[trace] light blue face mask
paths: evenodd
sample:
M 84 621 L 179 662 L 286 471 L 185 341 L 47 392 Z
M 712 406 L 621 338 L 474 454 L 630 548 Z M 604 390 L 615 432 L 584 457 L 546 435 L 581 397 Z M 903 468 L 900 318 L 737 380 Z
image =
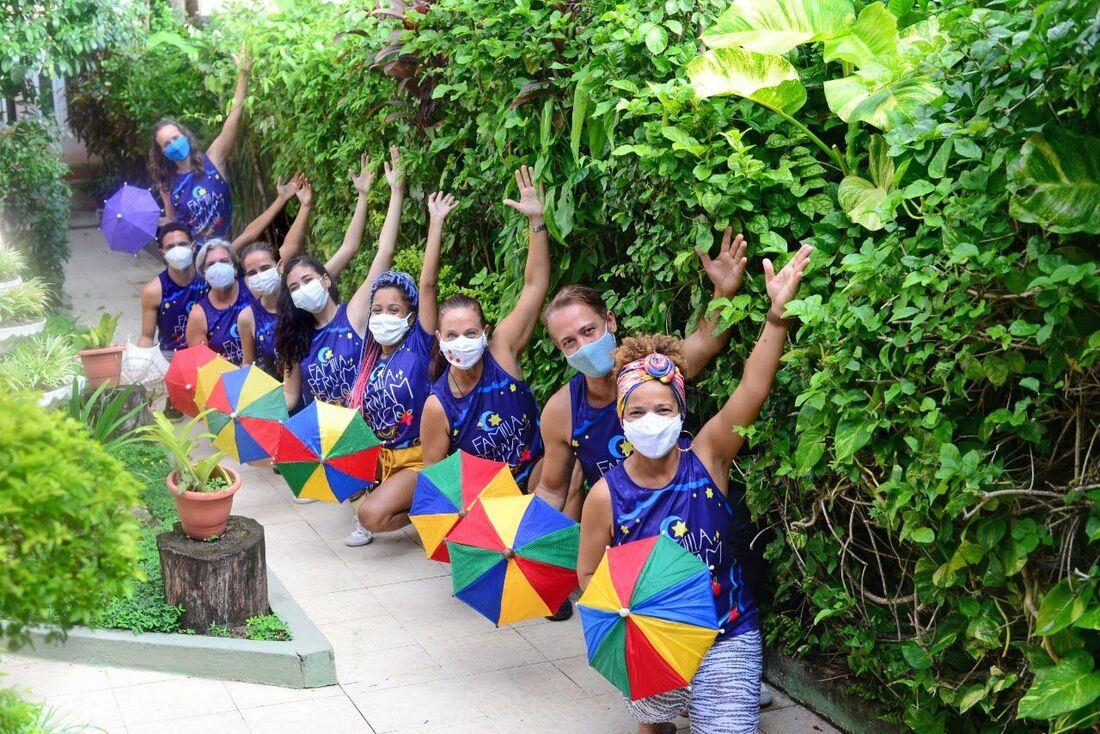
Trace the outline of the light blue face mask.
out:
M 605 324 L 605 333 L 599 339 L 581 347 L 572 354 L 566 357 L 567 363 L 572 367 L 588 377 L 596 378 L 603 377 L 609 374 L 614 366 L 614 358 L 611 353 L 618 346 L 614 335 Z
M 185 160 L 190 155 L 190 143 L 186 136 L 180 136 L 169 143 L 163 150 L 165 156 L 170 160 L 176 162 Z

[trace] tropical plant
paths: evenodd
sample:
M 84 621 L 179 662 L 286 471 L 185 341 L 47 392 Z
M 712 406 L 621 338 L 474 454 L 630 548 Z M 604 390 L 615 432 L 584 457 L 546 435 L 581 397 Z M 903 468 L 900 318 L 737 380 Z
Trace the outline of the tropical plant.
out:
M 0 482 L 0 564 L 4 569 L 4 583 L 0 585 L 0 636 L 15 648 L 29 641 L 29 626 L 47 625 L 51 637 L 61 636 L 74 625 L 92 623 L 105 606 L 104 595 L 126 595 L 138 577 L 136 543 L 138 522 L 130 512 L 137 502 L 137 483 L 102 446 L 88 437 L 83 428 L 59 412 L 47 412 L 37 406 L 32 398 L 0 391 L 0 447 L 5 460 Z
M 19 251 L 9 247 L 0 246 L 0 283 L 12 280 L 18 276 L 24 269 L 26 265 L 25 260 Z
M 198 492 L 217 492 L 229 486 L 229 478 L 219 466 L 219 462 L 228 454 L 222 450 L 196 461 L 191 457 L 200 441 L 214 439 L 213 434 L 198 431 L 200 424 L 209 411 L 205 411 L 187 422 L 176 426 L 161 411 L 153 413 L 154 423 L 135 430 L 142 440 L 162 446 L 166 451 L 177 481 L 178 492 L 182 495 L 185 491 Z
M 266 615 L 249 617 L 246 621 L 246 637 L 251 640 L 266 641 L 284 641 L 292 639 L 290 628 L 282 619 L 272 612 Z
M 28 337 L 0 358 L 0 387 L 9 391 L 31 390 L 38 391 L 48 391 L 67 385 L 75 379 L 79 372 L 79 365 L 76 359 L 76 350 L 72 342 L 66 335 L 43 333 Z
M 49 290 L 41 279 L 34 278 L 0 292 L 0 325 L 9 326 L 37 321 L 45 315 L 49 308 Z
M 102 444 L 114 455 L 121 447 L 140 442 L 141 438 L 137 428 L 126 428 L 139 414 L 149 409 L 142 400 L 133 401 L 135 387 L 129 386 L 119 389 L 104 383 L 89 393 L 84 393 L 74 381 L 70 398 L 65 407 L 68 415 L 86 427 L 91 437 Z
M 74 336 L 85 350 L 102 349 L 111 346 L 121 314 L 110 314 L 104 313 L 97 324 L 75 333 Z

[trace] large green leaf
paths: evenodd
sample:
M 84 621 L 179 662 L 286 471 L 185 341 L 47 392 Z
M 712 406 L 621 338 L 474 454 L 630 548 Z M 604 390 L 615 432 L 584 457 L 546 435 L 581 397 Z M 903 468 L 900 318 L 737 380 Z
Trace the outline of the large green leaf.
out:
M 896 204 L 887 211 L 883 211 L 883 205 L 889 195 L 896 188 L 894 180 L 895 168 L 893 160 L 888 154 L 889 146 L 881 136 L 873 135 L 870 142 L 868 164 L 871 180 L 854 175 L 848 175 L 841 181 L 837 192 L 838 202 L 852 221 L 871 231 L 881 230 L 884 224 L 883 215 L 891 219 Z
M 1073 624 L 1085 611 L 1087 604 L 1086 594 L 1090 595 L 1091 591 L 1086 587 L 1084 593 L 1075 594 L 1069 584 L 1068 580 L 1062 580 L 1048 591 L 1041 602 L 1037 616 L 1035 633 L 1042 636 L 1051 635 Z
M 829 61 L 840 60 L 850 62 L 860 69 L 877 65 L 886 66 L 896 63 L 898 52 L 897 18 L 880 2 L 876 2 L 863 9 L 851 31 L 824 40 L 824 60 Z
M 1090 653 L 1084 650 L 1074 650 L 1063 658 L 1057 665 L 1036 671 L 1034 681 L 1018 704 L 1017 714 L 1019 718 L 1047 719 L 1088 706 L 1100 696 L 1100 673 L 1092 672 L 1094 664 Z
M 903 73 L 885 80 L 861 71 L 846 77 L 825 81 L 823 86 L 829 108 L 845 122 L 863 121 L 883 130 L 889 130 L 891 125 L 888 114 L 892 109 L 906 117 L 912 115 L 919 106 L 935 100 L 941 93 L 928 76 L 911 72 Z
M 774 109 L 790 114 L 802 107 L 806 100 L 806 91 L 799 79 L 797 71 L 792 64 L 782 57 L 762 54 L 735 48 L 722 48 L 709 51 L 693 59 L 687 64 L 686 69 L 691 84 L 697 95 L 704 97 L 735 95 L 747 98 Z
M 851 0 L 736 0 L 701 37 L 705 44 L 713 48 L 737 46 L 763 54 L 782 54 L 800 44 L 829 38 L 850 28 L 856 20 Z
M 1033 135 L 1023 146 L 1018 163 L 1012 167 L 1012 183 L 1017 189 L 1010 200 L 1010 215 L 1020 221 L 1038 224 L 1048 231 L 1059 233 L 1085 232 L 1100 235 L 1100 141 L 1096 137 L 1077 135 L 1061 128 Z

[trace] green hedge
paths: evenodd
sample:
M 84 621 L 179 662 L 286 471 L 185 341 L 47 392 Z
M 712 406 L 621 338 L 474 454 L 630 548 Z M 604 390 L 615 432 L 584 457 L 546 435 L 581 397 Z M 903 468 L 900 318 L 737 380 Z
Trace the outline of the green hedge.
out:
M 337 246 L 353 202 L 345 172 L 364 148 L 379 157 L 391 141 L 405 149 L 411 178 L 401 263 L 413 263 L 424 231 L 423 198 L 437 187 L 456 192 L 464 206 L 448 222 L 445 287 L 465 286 L 504 308 L 517 293 L 525 231 L 500 203 L 517 164 L 532 161 L 548 187 L 557 284 L 585 281 L 603 289 L 626 330 L 681 330 L 709 294 L 691 248 L 711 246 L 727 223 L 748 235 L 754 271 L 741 296 L 720 306 L 736 337 L 698 383 L 691 410 L 706 416 L 734 385 L 764 316 L 759 261 L 807 241 L 817 249 L 796 311 L 803 321 L 744 461 L 750 502 L 775 535 L 767 550 L 779 592 L 765 631 L 793 651 L 846 663 L 856 692 L 884 702 L 887 715 L 919 731 L 1062 731 L 1096 723 L 1100 550 L 1100 380 L 1100 257 L 1093 237 L 1097 179 L 1095 9 L 1083 0 L 1041 3 L 889 2 L 901 34 L 922 30 L 928 38 L 913 58 L 876 124 L 840 119 L 822 94 L 825 82 L 853 73 L 852 61 L 825 61 L 822 43 L 805 43 L 785 55 L 806 92 L 806 105 L 785 117 L 746 98 L 695 99 L 684 67 L 704 49 L 696 37 L 726 9 L 727 2 L 679 0 L 632 5 L 607 2 L 546 4 L 524 0 L 442 0 L 401 20 L 312 0 L 275 12 L 239 5 L 206 27 L 153 39 L 191 50 L 207 86 L 228 101 L 233 69 L 226 52 L 244 38 L 255 56 L 247 133 L 235 166 L 235 185 L 244 193 L 303 168 L 318 188 L 313 248 L 327 253 Z M 541 335 L 526 359 L 536 394 L 544 400 L 566 375 L 564 362 Z M 1076 211 L 1049 205 L 1067 192 L 1054 171 L 1073 171 Z M 937 90 L 923 105 L 905 103 L 908 81 Z M 198 104 L 180 113 L 212 120 L 220 110 Z M 117 50 L 141 69 L 148 48 Z M 367 257 L 347 277 L 362 277 Z M 379 189 L 374 226 L 385 204 Z

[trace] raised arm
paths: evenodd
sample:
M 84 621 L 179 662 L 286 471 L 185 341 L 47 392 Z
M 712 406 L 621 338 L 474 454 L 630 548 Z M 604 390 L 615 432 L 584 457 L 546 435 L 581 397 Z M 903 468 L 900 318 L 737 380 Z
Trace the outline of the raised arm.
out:
M 715 477 L 727 476 L 734 458 L 744 442 L 744 437 L 734 430 L 735 426 L 746 428 L 754 423 L 771 389 L 784 348 L 787 334 L 787 323 L 782 317 L 786 305 L 796 294 L 812 250 L 811 246 L 803 246 L 777 275 L 769 259 L 763 261 L 767 290 L 771 304 L 763 332 L 746 362 L 741 381 L 719 413 L 709 420 L 700 431 L 695 442 L 697 454 Z
M 722 298 L 732 298 L 740 288 L 748 261 L 744 255 L 746 248 L 743 236 L 739 234 L 732 241 L 732 228 L 727 228 L 723 236 L 720 252 L 717 258 L 711 259 L 707 253 L 696 248 L 696 252 L 714 288 L 711 300 Z M 700 319 L 697 329 L 683 340 L 683 351 L 686 361 L 685 377 L 689 379 L 695 376 L 721 351 L 729 344 L 731 330 L 717 331 L 717 313 L 705 310 Z
M 362 154 L 361 159 L 361 167 L 358 175 L 349 167 L 348 176 L 358 194 L 356 206 L 341 245 L 324 265 L 332 278 L 336 278 L 353 258 L 361 246 L 367 218 L 368 206 L 368 195 L 375 177 L 374 164 L 368 154 Z
M 303 174 L 299 174 L 302 178 L 295 194 L 299 201 L 299 210 L 292 224 L 279 249 L 279 257 L 282 262 L 301 254 L 313 203 L 313 193 L 312 184 Z M 330 273 L 330 277 L 336 277 Z
M 437 280 L 440 267 L 443 225 L 446 218 L 458 203 L 454 196 L 438 191 L 428 196 L 429 228 L 423 263 L 419 279 L 419 297 L 418 318 L 423 329 L 430 334 L 436 330 L 438 322 L 438 299 Z
M 305 180 L 304 174 L 298 172 L 286 185 L 276 181 L 277 196 L 265 210 L 248 224 L 238 237 L 233 240 L 232 245 L 234 251 L 239 254 L 246 246 L 258 240 L 271 225 L 290 199 L 294 197 L 299 188 Z
M 240 129 L 244 111 L 244 104 L 251 64 L 251 59 L 247 52 L 245 44 L 242 42 L 240 53 L 232 55 L 238 67 L 238 76 L 231 110 L 223 125 L 221 132 L 210 144 L 207 149 L 206 154 L 223 175 L 225 170 L 224 164 L 236 142 Z
M 512 312 L 502 319 L 493 333 L 490 349 L 494 357 L 513 375 L 519 375 L 519 359 L 530 340 L 549 287 L 550 275 L 549 242 L 544 217 L 544 193 L 541 186 L 536 190 L 533 178 L 533 169 L 523 165 L 515 174 L 520 200 L 505 199 L 504 203 L 527 217 L 529 226 L 529 249 L 524 274 L 524 285 L 518 300 Z
M 347 315 L 354 327 L 361 333 L 366 326 L 370 309 L 370 291 L 373 283 L 381 273 L 391 267 L 399 229 L 401 213 L 405 192 L 405 177 L 400 154 L 395 145 L 390 150 L 392 163 L 384 161 L 384 170 L 390 189 L 390 199 L 386 217 L 379 238 L 376 253 L 367 276 L 348 302 Z M 362 227 L 358 235 L 362 238 Z M 366 195 L 361 193 L 361 201 Z

